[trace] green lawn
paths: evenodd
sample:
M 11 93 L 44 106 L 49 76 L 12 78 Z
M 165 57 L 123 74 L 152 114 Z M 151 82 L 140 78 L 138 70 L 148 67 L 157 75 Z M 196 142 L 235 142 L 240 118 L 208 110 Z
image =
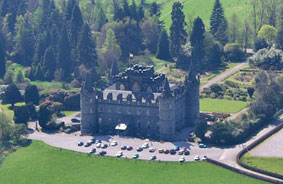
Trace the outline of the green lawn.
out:
M 220 99 L 216 99 L 202 98 L 204 99 L 200 99 L 200 110 L 204 112 L 215 112 L 232 113 L 236 113 L 240 111 L 248 105 L 248 103 L 246 102 L 240 101 L 226 100 Z
M 283 158 L 276 158 L 262 157 L 248 156 L 244 156 L 242 159 L 243 162 L 247 164 L 255 167 L 261 169 L 276 173 L 283 175 Z
M 155 162 L 151 162 L 121 159 L 110 157 L 102 157 L 92 156 L 90 157 L 86 154 L 77 153 L 70 151 L 62 150 L 45 145 L 44 142 L 34 141 L 30 146 L 20 149 L 8 157 L 4 162 L 0 170 L 0 183 L 7 184 L 91 184 L 141 184 L 198 184 L 227 184 L 225 183 L 234 184 L 244 183 L 253 184 L 259 184 L 264 182 L 238 174 L 205 162 L 199 162 L 182 164 L 178 163 Z
M 14 116 L 14 114 L 13 110 L 11 110 L 8 108 L 12 105 L 8 104 L 3 105 L 0 100 L 0 108 L 4 110 L 3 111 L 8 115 L 8 118 L 9 116 L 12 120 Z M 22 106 L 26 104 L 23 102 L 21 103 L 17 103 L 16 102 L 15 107 L 18 106 Z
M 155 67 L 155 71 L 157 71 L 161 69 L 161 68 L 167 64 L 170 64 L 170 62 L 163 60 L 158 59 L 155 57 L 151 57 L 151 58 L 154 63 Z
M 78 111 L 63 111 L 61 112 L 65 114 L 65 116 L 70 116 L 76 113 Z

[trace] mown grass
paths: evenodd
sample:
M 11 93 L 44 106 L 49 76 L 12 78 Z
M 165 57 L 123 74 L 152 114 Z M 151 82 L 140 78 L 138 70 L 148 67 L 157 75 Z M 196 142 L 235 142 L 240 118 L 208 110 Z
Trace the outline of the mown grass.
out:
M 65 114 L 65 116 L 71 116 L 77 112 L 75 111 L 62 111 L 61 113 Z
M 2 104 L 2 101 L 0 101 L 0 108 L 3 109 L 3 110 L 7 115 L 9 118 L 13 119 L 14 115 L 14 114 L 13 110 L 12 110 L 8 108 L 12 105 L 10 104 Z M 20 106 L 22 106 L 26 104 L 23 102 L 20 103 L 16 103 L 15 106 L 15 107 Z
M 200 110 L 204 112 L 216 112 L 229 113 L 233 114 L 238 112 L 240 111 L 248 105 L 248 103 L 243 101 L 238 101 L 228 100 L 218 99 L 202 98 L 204 99 L 200 99 Z
M 244 176 L 205 162 L 185 163 L 186 164 L 159 162 L 150 162 L 135 160 L 119 159 L 111 157 L 105 157 L 89 156 L 86 154 L 77 153 L 69 151 L 57 149 L 44 144 L 43 142 L 33 141 L 31 145 L 20 149 L 8 157 L 4 162 L 0 170 L 0 184 L 35 184 L 39 183 L 44 184 L 87 184 L 91 183 L 112 184 L 144 184 L 148 183 L 155 184 L 162 184 L 166 183 L 171 184 L 175 183 L 182 184 L 209 184 L 213 183 L 218 184 L 223 183 L 236 184 L 240 183 L 259 184 L 264 182 Z
M 258 157 L 245 155 L 242 159 L 243 162 L 249 165 L 260 169 L 269 171 L 275 173 L 282 174 L 283 176 L 283 158 L 279 158 L 265 157 Z

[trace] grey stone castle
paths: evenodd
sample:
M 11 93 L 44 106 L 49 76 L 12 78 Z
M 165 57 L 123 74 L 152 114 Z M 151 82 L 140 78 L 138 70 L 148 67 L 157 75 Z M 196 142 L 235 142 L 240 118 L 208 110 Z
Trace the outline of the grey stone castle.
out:
M 81 90 L 81 134 L 113 134 L 122 133 L 126 135 L 162 140 L 173 140 L 177 132 L 181 130 L 185 127 L 193 126 L 199 117 L 199 90 L 200 80 L 191 66 L 189 73 L 185 78 L 184 85 L 170 84 L 164 74 L 155 74 L 153 66 L 143 67 L 135 64 L 134 66 L 121 73 L 118 72 L 117 66 L 112 66 L 111 76 L 110 77 L 112 85 L 102 91 L 98 91 L 94 86 L 94 82 L 90 75 L 87 75 Z

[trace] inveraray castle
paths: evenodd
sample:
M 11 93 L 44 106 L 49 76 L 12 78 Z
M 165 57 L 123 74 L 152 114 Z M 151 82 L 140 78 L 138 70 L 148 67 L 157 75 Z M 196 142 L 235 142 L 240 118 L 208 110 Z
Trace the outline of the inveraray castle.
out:
M 194 69 L 191 64 L 188 74 L 185 78 L 184 85 L 170 84 L 164 74 L 155 74 L 153 66 L 144 67 L 139 65 L 135 65 L 123 72 L 119 73 L 118 68 L 113 64 L 112 70 L 109 78 L 111 82 L 111 86 L 101 91 L 96 89 L 91 75 L 87 75 L 81 90 L 81 134 L 118 134 L 162 140 L 173 140 L 176 133 L 186 127 L 193 126 L 199 117 L 199 88 L 200 82 L 199 77 L 195 74 Z

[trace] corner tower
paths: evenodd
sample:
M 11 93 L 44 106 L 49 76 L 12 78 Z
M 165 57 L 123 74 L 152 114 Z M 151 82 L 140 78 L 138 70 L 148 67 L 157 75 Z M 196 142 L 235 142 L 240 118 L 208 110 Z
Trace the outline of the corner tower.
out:
M 200 89 L 199 91 L 200 85 L 200 80 L 199 76 L 195 72 L 193 64 L 191 63 L 189 68 L 189 72 L 187 76 L 185 78 L 184 85 L 185 83 L 186 96 L 185 109 L 186 107 L 185 116 L 185 122 L 186 126 L 194 126 L 194 124 L 198 121 L 200 114 L 200 100 L 199 102 L 200 96 Z
M 97 112 L 96 95 L 96 91 L 94 88 L 94 81 L 91 75 L 90 73 L 86 74 L 86 77 L 81 90 L 81 97 L 80 101 L 81 111 L 81 134 L 84 135 L 88 134 L 92 134 L 98 130 L 97 123 Z

